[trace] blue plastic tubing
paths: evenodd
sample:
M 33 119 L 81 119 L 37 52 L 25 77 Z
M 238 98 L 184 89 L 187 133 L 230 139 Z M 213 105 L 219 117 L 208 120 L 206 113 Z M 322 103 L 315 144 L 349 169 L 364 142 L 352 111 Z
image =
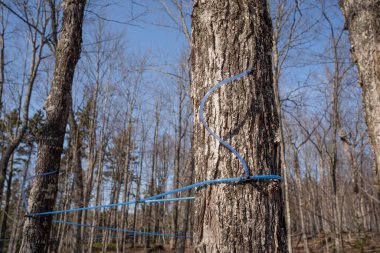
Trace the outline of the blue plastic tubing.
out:
M 140 200 L 136 200 L 122 203 L 118 203 L 87 207 L 75 208 L 64 210 L 60 210 L 35 213 L 29 213 L 27 209 L 26 197 L 24 192 L 25 182 L 26 181 L 38 176 L 46 176 L 58 173 L 55 171 L 39 174 L 31 177 L 24 181 L 22 187 L 22 196 L 26 211 L 28 217 L 33 217 L 51 215 L 80 211 L 91 210 L 137 204 L 142 203 L 147 204 L 151 203 L 175 201 L 193 200 L 195 197 L 170 198 L 162 199 L 166 196 L 204 186 L 223 183 L 229 184 L 234 183 L 241 183 L 249 181 L 260 181 L 277 180 L 282 181 L 282 177 L 277 175 L 262 175 L 250 176 L 249 169 L 243 157 L 229 144 L 213 132 L 206 123 L 203 112 L 207 98 L 216 90 L 223 85 L 245 76 L 251 73 L 253 69 L 249 68 L 248 70 L 226 79 L 214 85 L 211 89 L 207 91 L 204 97 L 202 98 L 199 109 L 199 117 L 201 122 L 209 133 L 215 138 L 238 158 L 242 165 L 245 173 L 245 177 L 228 178 L 216 179 L 200 182 L 187 186 L 145 198 Z M 129 233 L 152 236 L 179 236 L 176 234 L 168 234 L 145 232 L 108 227 L 87 225 L 78 223 L 59 220 L 53 220 L 53 222 L 84 227 L 92 227 L 96 228 Z
M 270 180 L 282 180 L 281 176 L 273 175 L 259 175 L 255 176 L 231 178 L 216 179 L 204 181 L 180 188 L 163 193 L 149 197 L 140 200 L 118 203 L 102 205 L 89 207 L 76 208 L 63 210 L 50 211 L 37 213 L 31 213 L 27 215 L 33 217 L 40 216 L 53 215 L 63 213 L 67 213 L 79 211 L 100 209 L 105 208 L 115 207 L 127 205 L 131 205 L 141 203 L 148 203 L 152 200 L 158 200 L 154 202 L 174 201 L 181 200 L 191 200 L 195 198 L 191 197 L 172 199 L 158 199 L 163 197 L 202 186 L 223 183 L 239 183 L 251 180 L 255 181 Z
M 229 78 L 225 79 L 221 81 L 215 85 L 209 90 L 206 93 L 202 99 L 200 104 L 199 111 L 199 116 L 200 120 L 208 132 L 237 157 L 241 163 L 243 167 L 246 177 L 249 177 L 250 175 L 248 167 L 243 157 L 229 144 L 220 137 L 214 132 L 210 129 L 205 120 L 203 113 L 205 104 L 207 99 L 212 93 L 223 85 L 245 76 L 251 73 L 253 69 L 251 68 L 250 68 L 245 71 Z
M 25 191 L 25 185 L 27 181 L 31 180 L 36 177 L 42 176 L 46 176 L 51 175 L 58 173 L 58 170 L 53 170 L 55 171 L 52 171 L 44 173 L 34 175 L 27 178 L 22 182 L 21 190 L 21 194 L 22 200 L 25 210 L 26 213 L 29 214 L 27 203 L 27 201 Z

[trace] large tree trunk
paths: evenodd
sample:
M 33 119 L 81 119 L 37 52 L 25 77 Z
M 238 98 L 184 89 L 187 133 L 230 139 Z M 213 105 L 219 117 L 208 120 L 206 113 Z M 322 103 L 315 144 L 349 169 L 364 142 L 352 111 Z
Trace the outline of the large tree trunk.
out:
M 380 38 L 379 34 L 380 30 L 380 0 L 363 0 L 359 1 L 351 0 L 341 0 L 340 5 L 346 20 L 346 26 L 349 31 L 350 36 L 350 40 L 352 47 L 351 52 L 358 68 L 360 83 L 363 89 L 363 104 L 366 121 L 373 151 L 375 158 L 375 163 L 378 175 L 379 195 L 380 198 L 380 49 Z
M 267 0 L 212 0 L 204 1 L 196 0 L 194 3 L 192 25 L 192 48 L 191 53 L 193 68 L 193 81 L 192 92 L 195 116 L 194 133 L 196 182 L 217 178 L 227 178 L 243 176 L 243 169 L 237 159 L 226 149 L 207 133 L 198 118 L 200 100 L 211 86 L 221 80 L 239 73 L 253 66 L 254 70 L 251 74 L 222 88 L 213 94 L 206 105 L 205 114 L 209 125 L 218 135 L 227 140 L 238 150 L 247 161 L 251 174 L 281 174 L 280 159 L 280 127 L 274 99 L 271 58 L 272 46 L 272 26 L 268 11 Z M 195 205 L 194 230 L 194 243 L 197 252 L 286 252 L 286 233 L 281 188 L 277 182 L 262 182 L 254 183 L 249 181 L 241 184 L 222 184 L 204 187 L 197 191 Z
M 59 170 L 65 132 L 70 104 L 71 90 L 75 67 L 79 59 L 81 51 L 83 14 L 86 0 L 63 0 L 62 5 L 63 13 L 62 26 L 56 52 L 56 63 L 50 93 L 45 102 L 46 120 L 39 141 L 37 162 L 35 168 L 36 174 Z M 27 218 L 24 224 L 23 239 L 20 252 L 27 253 L 36 253 L 47 252 L 50 232 L 52 221 L 52 216 L 43 216 L 39 217 L 31 217 Z M 53 210 L 57 193 L 58 173 L 52 175 L 37 177 L 33 183 L 28 204 L 28 208 L 31 213 Z

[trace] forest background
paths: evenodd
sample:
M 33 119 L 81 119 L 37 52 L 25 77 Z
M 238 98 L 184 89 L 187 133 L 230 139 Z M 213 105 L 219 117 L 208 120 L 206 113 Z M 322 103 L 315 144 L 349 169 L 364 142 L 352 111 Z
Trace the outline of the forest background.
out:
M 182 0 L 106 1 L 91 0 L 86 6 L 83 29 L 82 54 L 75 72 L 70 113 L 63 153 L 56 209 L 66 209 L 78 206 L 75 195 L 82 192 L 81 205 L 88 206 L 122 202 L 140 198 L 194 183 L 191 145 L 193 117 L 190 90 L 191 85 L 189 55 L 191 2 Z M 340 244 L 344 249 L 369 250 L 374 252 L 380 248 L 375 239 L 380 230 L 379 189 L 362 108 L 362 94 L 355 65 L 350 54 L 350 46 L 343 16 L 338 1 L 272 0 L 269 5 L 274 30 L 272 55 L 274 83 L 279 86 L 286 155 L 286 167 L 284 171 L 285 204 L 290 248 L 304 252 L 331 251 Z M 25 212 L 21 192 L 25 181 L 27 195 L 36 159 L 37 138 L 44 120 L 44 101 L 49 93 L 55 58 L 49 36 L 51 32 L 49 2 L 54 2 L 59 20 L 59 1 L 2 1 L 0 20 L 0 143 L 2 162 L 9 153 L 9 163 L 1 168 L 0 184 L 1 212 L 0 250 L 18 252 Z M 169 232 L 192 235 L 192 203 L 183 202 L 113 208 L 84 212 L 81 222 L 95 226 L 117 227 L 148 232 Z M 171 239 L 161 236 L 146 237 L 141 235 L 126 238 L 124 233 L 81 228 L 81 239 L 87 251 L 114 249 L 118 250 L 152 244 L 184 245 L 185 239 Z M 71 238 L 76 234 L 74 228 L 63 224 L 55 224 L 52 233 L 51 252 L 63 252 L 71 247 Z M 60 214 L 58 219 L 73 220 L 74 214 Z M 83 177 L 79 185 L 76 181 L 80 173 Z

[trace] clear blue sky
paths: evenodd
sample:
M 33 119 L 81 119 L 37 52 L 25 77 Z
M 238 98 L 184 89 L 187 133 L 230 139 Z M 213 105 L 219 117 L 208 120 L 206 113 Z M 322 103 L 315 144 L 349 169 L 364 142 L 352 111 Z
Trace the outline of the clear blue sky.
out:
M 167 14 L 163 11 L 162 6 L 158 0 L 144 0 L 136 1 L 138 4 L 131 1 L 127 0 L 122 4 L 116 4 L 105 9 L 107 18 L 124 22 L 129 21 L 129 25 L 110 22 L 115 30 L 122 30 L 126 31 L 126 38 L 129 49 L 142 53 L 147 50 L 151 50 L 152 54 L 151 60 L 154 61 L 157 56 L 157 61 L 161 62 L 163 61 L 173 63 L 177 60 L 181 52 L 187 45 L 183 35 L 175 26 Z M 190 19 L 188 15 L 188 23 L 190 28 Z M 134 19 L 134 21 L 129 20 Z

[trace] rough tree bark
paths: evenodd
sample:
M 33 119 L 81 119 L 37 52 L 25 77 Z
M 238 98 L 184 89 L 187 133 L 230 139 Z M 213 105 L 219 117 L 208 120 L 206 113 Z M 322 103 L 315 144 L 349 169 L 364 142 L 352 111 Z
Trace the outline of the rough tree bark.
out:
M 48 97 L 45 102 L 46 118 L 45 124 L 39 140 L 37 160 L 35 170 L 37 174 L 57 170 L 59 170 L 65 132 L 71 99 L 71 90 L 75 67 L 79 59 L 81 51 L 83 15 L 86 0 L 62 0 L 62 7 L 63 13 L 62 26 L 56 50 L 56 63 L 50 92 Z M 44 216 L 40 217 L 33 217 L 26 218 L 23 231 L 23 238 L 20 252 L 25 253 L 36 253 L 47 252 L 50 232 L 52 221 L 52 216 Z M 38 177 L 34 180 L 31 191 L 28 204 L 28 208 L 32 213 L 45 211 L 53 209 L 55 202 L 57 193 L 58 173 L 48 176 Z
M 255 70 L 249 75 L 221 88 L 210 97 L 205 107 L 205 116 L 210 126 L 217 134 L 230 142 L 245 158 L 252 174 L 281 174 L 280 159 L 280 126 L 274 98 L 271 57 L 272 47 L 272 26 L 266 0 L 212 0 L 206 1 L 196 0 L 193 7 L 192 26 L 192 44 L 191 55 L 193 67 L 193 79 L 192 94 L 195 119 L 194 126 L 195 130 L 194 138 L 196 181 L 243 176 L 243 170 L 238 160 L 227 150 L 208 134 L 198 119 L 200 100 L 210 87 L 221 80 L 246 70 L 251 65 Z M 194 244 L 197 252 L 286 252 L 286 233 L 281 188 L 278 182 L 248 182 L 240 184 L 222 184 L 204 187 L 196 192 L 194 226 Z
M 377 183 L 379 188 L 378 195 L 380 199 L 380 34 L 380 0 L 363 0 L 359 1 L 351 0 L 341 0 L 340 5 L 346 21 L 346 27 L 349 31 L 351 46 L 352 44 L 351 52 L 358 69 L 360 80 L 360 84 L 363 90 L 363 102 L 364 112 L 375 160 L 376 170 L 378 174 L 378 181 Z

